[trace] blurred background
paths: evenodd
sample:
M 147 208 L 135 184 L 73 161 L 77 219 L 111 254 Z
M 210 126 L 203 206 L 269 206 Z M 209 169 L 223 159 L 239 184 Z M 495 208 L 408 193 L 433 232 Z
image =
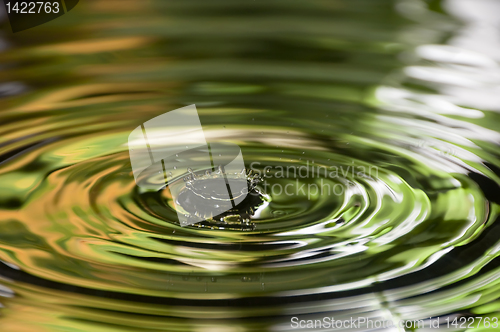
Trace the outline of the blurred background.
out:
M 0 328 L 4 332 L 170 331 L 229 332 L 302 330 L 291 326 L 291 317 L 306 319 L 365 317 L 380 321 L 423 320 L 440 316 L 441 328 L 447 329 L 446 319 L 469 319 L 466 325 L 449 326 L 451 331 L 492 330 L 500 315 L 500 223 L 499 216 L 500 192 L 500 1 L 494 0 L 186 0 L 182 1 L 82 0 L 73 10 L 51 22 L 13 34 L 3 7 L 0 13 Z M 268 183 L 295 186 L 327 183 L 345 188 L 341 193 L 287 195 L 260 188 L 264 203 L 252 217 L 251 226 L 203 224 L 180 228 L 169 191 L 144 192 L 134 184 L 126 139 L 134 128 L 157 115 L 196 103 L 207 141 L 239 144 L 246 164 L 264 168 L 311 166 L 377 168 L 377 175 L 366 177 L 349 171 L 336 177 L 285 178 L 269 174 Z M 390 327 L 379 331 L 429 331 L 425 328 Z M 369 331 L 363 326 L 349 331 Z

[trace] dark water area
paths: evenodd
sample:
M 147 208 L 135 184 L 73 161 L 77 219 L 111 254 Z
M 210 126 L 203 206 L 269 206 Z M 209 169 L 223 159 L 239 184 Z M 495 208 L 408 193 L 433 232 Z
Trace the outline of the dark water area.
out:
M 87 0 L 54 21 L 13 35 L 4 14 L 0 15 L 0 284 L 0 332 L 173 331 L 220 332 L 275 331 L 431 331 L 433 318 L 447 331 L 497 330 L 500 316 L 500 60 L 500 0 L 436 0 L 264 1 L 196 0 L 176 1 Z M 134 181 L 127 140 L 133 129 L 160 114 L 195 103 L 206 139 L 211 142 L 229 142 L 239 145 L 259 197 L 241 204 L 245 220 L 206 221 L 181 228 L 170 190 L 144 191 Z M 395 326 L 311 327 L 294 323 L 294 316 L 299 320 L 347 319 L 363 317 L 374 322 L 394 322 Z M 399 326 L 398 322 L 424 322 L 418 328 Z M 183 195 L 187 210 L 194 198 Z

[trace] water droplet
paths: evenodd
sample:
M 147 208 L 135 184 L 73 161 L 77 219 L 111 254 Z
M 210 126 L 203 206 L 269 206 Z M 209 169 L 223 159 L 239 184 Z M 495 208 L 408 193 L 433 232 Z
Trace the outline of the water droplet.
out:
M 178 157 L 178 154 L 174 155 L 177 157 Z
M 218 155 L 221 156 L 221 154 Z
M 302 154 L 305 154 L 305 152 L 302 152 Z
M 178 168 L 175 166 L 172 168 L 175 170 Z

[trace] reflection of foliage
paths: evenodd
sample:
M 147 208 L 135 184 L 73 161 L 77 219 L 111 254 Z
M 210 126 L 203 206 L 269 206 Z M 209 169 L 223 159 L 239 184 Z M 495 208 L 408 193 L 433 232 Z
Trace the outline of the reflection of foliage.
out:
M 5 262 L 4 271 L 18 271 L 2 283 L 16 294 L 4 301 L 7 308 L 0 322 L 5 331 L 240 331 L 266 331 L 285 321 L 277 318 L 296 313 L 334 315 L 345 313 L 346 303 L 355 315 L 387 315 L 421 317 L 471 311 L 475 315 L 499 315 L 495 232 L 482 233 L 494 224 L 499 207 L 486 201 L 478 185 L 465 175 L 434 167 L 438 161 L 400 147 L 414 139 L 434 138 L 433 128 L 446 129 L 445 115 L 437 120 L 430 111 L 413 114 L 378 108 L 383 103 L 373 90 L 382 81 L 390 85 L 403 79 L 398 70 L 405 66 L 398 54 L 418 43 L 438 43 L 448 33 L 401 18 L 391 0 L 321 1 L 235 1 L 231 0 L 147 1 L 117 0 L 109 1 L 83 1 L 71 13 L 36 29 L 10 37 L 12 46 L 0 54 L 4 99 L 0 99 L 0 227 L 0 259 Z M 160 113 L 196 102 L 208 134 L 241 143 L 243 152 L 269 165 L 310 161 L 343 165 L 357 159 L 382 168 L 379 178 L 360 180 L 367 192 L 355 192 L 348 201 L 319 194 L 313 199 L 275 197 L 271 205 L 274 210 L 259 221 L 262 233 L 253 231 L 181 228 L 172 223 L 171 197 L 166 193 L 139 195 L 133 183 L 124 144 L 131 129 Z M 498 115 L 485 113 L 485 117 L 461 122 L 470 132 L 483 129 L 464 125 L 472 124 L 496 130 Z M 494 178 L 479 161 L 473 160 L 466 165 Z M 494 154 L 498 148 L 492 142 L 476 142 Z M 16 281 L 22 272 L 40 279 Z M 413 90 L 423 89 L 423 83 L 406 85 Z M 465 146 L 456 151 L 476 153 Z M 425 93 L 436 93 L 432 87 L 425 87 Z

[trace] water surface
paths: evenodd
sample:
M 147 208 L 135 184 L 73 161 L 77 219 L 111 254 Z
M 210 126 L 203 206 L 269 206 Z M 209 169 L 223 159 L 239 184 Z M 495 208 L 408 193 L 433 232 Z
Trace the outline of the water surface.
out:
M 1 41 L 0 126 L 0 291 L 1 331 L 104 331 L 291 331 L 291 317 L 306 319 L 368 317 L 381 320 L 425 320 L 431 317 L 499 317 L 499 283 L 500 123 L 499 108 L 500 59 L 498 3 L 494 1 L 404 1 L 382 0 L 326 1 L 113 1 L 83 1 L 73 11 L 50 23 L 13 35 L 5 23 Z M 263 179 L 257 188 L 264 198 L 248 225 L 204 223 L 180 228 L 169 191 L 143 192 L 134 183 L 126 139 L 134 128 L 155 116 L 196 103 L 207 141 L 239 144 L 247 165 Z M 336 192 L 293 191 L 293 196 L 272 190 L 290 184 L 289 188 L 338 188 Z M 313 171 L 306 177 L 279 173 L 280 169 L 303 167 Z

